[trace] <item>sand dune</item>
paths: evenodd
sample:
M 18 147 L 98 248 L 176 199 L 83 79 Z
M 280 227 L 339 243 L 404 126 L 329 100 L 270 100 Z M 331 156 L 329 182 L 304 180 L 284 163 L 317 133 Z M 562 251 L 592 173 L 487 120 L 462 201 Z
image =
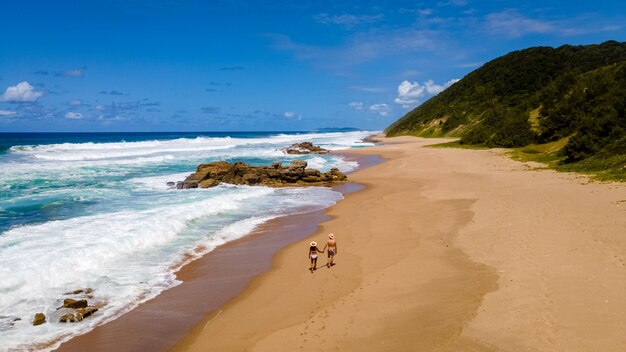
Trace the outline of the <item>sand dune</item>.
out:
M 350 180 L 366 185 L 365 190 L 352 194 L 327 212 L 331 217 L 312 238 L 323 243 L 328 232 L 335 233 L 339 248 L 335 267 L 322 267 L 313 274 L 308 271 L 307 251 L 308 239 L 290 246 L 276 256 L 271 271 L 258 277 L 245 292 L 210 316 L 177 346 L 180 351 L 518 351 L 623 351 L 626 344 L 626 303 L 623 298 L 626 287 L 626 186 L 621 184 L 594 184 L 579 176 L 533 169 L 490 151 L 423 148 L 439 140 L 402 137 L 387 140 L 388 144 L 354 152 L 380 154 L 388 161 L 351 175 Z

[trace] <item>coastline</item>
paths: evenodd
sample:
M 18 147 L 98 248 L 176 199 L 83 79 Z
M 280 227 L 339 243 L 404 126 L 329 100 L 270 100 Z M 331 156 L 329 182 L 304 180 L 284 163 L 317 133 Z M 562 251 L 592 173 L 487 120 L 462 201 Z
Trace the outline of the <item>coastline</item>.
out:
M 315 211 L 289 215 L 270 220 L 260 225 L 248 235 L 220 246 L 199 258 L 182 266 L 176 275 L 182 283 L 163 292 L 126 313 L 93 329 L 85 334 L 74 336 L 53 351 L 85 351 L 138 350 L 167 351 L 186 335 L 200 322 L 208 316 L 213 316 L 221 306 L 245 290 L 256 276 L 270 269 L 273 256 L 281 249 L 314 233 L 320 223 L 328 219 L 326 209 Z M 347 150 L 333 153 L 344 155 L 350 160 L 358 161 L 359 165 L 353 172 L 383 162 L 377 155 L 352 154 Z M 344 196 L 362 190 L 363 186 L 353 183 L 348 183 L 332 187 Z M 210 297 L 205 296 L 210 291 Z
M 175 344 L 173 351 L 239 350 L 272 351 L 278 346 L 285 350 L 322 351 L 402 351 L 406 350 L 537 351 L 619 351 L 626 342 L 626 305 L 621 299 L 626 289 L 626 239 L 621 236 L 626 225 L 626 185 L 589 183 L 585 176 L 533 169 L 533 165 L 517 162 L 489 150 L 422 148 L 442 140 L 402 137 L 389 140 L 384 145 L 347 151 L 351 155 L 379 154 L 386 162 L 352 173 L 350 180 L 366 187 L 361 191 L 346 195 L 344 200 L 325 210 L 326 217 L 307 234 L 278 251 L 269 262 L 269 270 L 256 276 L 216 310 L 199 314 L 198 322 L 179 340 L 168 338 L 164 350 Z M 339 248 L 335 266 L 327 270 L 323 255 L 320 270 L 310 274 L 304 253 L 311 238 L 323 244 L 328 232 L 335 233 Z M 83 347 L 96 351 L 99 343 L 111 337 L 94 331 L 71 340 L 67 345 L 89 335 Z M 140 325 L 132 337 L 139 340 L 145 331 Z M 256 241 L 255 235 L 240 240 Z M 162 317 L 158 322 L 169 321 L 172 317 Z M 180 306 L 194 307 L 184 300 Z M 148 308 L 151 300 L 139 307 Z
M 394 143 L 351 152 L 380 154 L 387 162 L 356 172 L 351 179 L 367 187 L 362 191 L 350 195 L 327 211 L 331 219 L 323 223 L 315 234 L 282 250 L 276 255 L 271 270 L 255 278 L 246 290 L 221 308 L 219 316 L 209 316 L 177 345 L 174 351 L 238 350 L 273 351 L 278 345 L 283 350 L 322 351 L 403 351 L 407 350 L 536 351 L 619 351 L 626 343 L 626 305 L 621 299 L 626 289 L 626 239 L 621 235 L 626 227 L 626 185 L 589 183 L 584 176 L 532 169 L 532 165 L 517 162 L 488 150 L 422 148 L 441 140 L 401 137 L 392 139 Z M 321 269 L 312 274 L 307 272 L 304 251 L 311 239 L 323 242 L 327 232 L 334 232 L 340 248 L 335 267 Z

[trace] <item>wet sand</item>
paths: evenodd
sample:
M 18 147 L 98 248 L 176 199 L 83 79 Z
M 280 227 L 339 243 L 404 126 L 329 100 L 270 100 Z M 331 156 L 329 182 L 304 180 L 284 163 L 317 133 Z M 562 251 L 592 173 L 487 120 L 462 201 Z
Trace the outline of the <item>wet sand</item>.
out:
M 622 184 L 590 184 L 585 177 L 546 170 L 532 170 L 531 166 L 513 161 L 493 151 L 423 148 L 437 141 L 403 137 L 389 140 L 391 144 L 350 152 L 381 154 L 387 162 L 354 173 L 350 179 L 366 186 L 363 191 L 351 194 L 327 212 L 330 217 L 313 236 L 290 245 L 275 256 L 270 271 L 260 275 L 239 295 L 208 316 L 175 347 L 177 351 L 621 351 L 626 347 L 626 302 L 622 299 L 626 288 L 626 186 Z M 328 232 L 334 232 L 338 245 L 337 265 L 309 273 L 306 252 L 311 238 L 323 244 Z

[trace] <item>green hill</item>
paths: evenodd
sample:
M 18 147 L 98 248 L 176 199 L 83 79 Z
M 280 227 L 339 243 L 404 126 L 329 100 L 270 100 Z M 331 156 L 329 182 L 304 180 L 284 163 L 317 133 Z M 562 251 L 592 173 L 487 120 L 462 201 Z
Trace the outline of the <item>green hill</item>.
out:
M 429 137 L 448 136 L 461 137 L 460 144 L 482 145 L 490 147 L 520 147 L 532 144 L 542 144 L 563 140 L 563 147 L 554 154 L 560 164 L 594 165 L 601 168 L 610 167 L 626 170 L 622 167 L 626 162 L 626 44 L 610 41 L 598 45 L 550 47 L 535 47 L 510 53 L 487 63 L 447 89 L 411 111 L 386 129 L 387 136 L 407 134 Z M 614 160 L 616 164 L 606 165 L 608 159 Z

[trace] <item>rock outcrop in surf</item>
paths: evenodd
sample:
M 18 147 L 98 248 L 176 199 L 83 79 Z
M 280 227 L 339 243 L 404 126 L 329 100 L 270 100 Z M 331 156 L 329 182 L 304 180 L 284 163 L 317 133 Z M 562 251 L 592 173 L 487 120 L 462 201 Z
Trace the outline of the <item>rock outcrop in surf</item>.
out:
M 224 160 L 207 164 L 198 165 L 196 172 L 190 175 L 183 181 L 179 181 L 176 185 L 178 189 L 199 188 L 207 188 L 216 186 L 222 182 L 239 185 L 258 185 L 274 187 L 297 186 L 329 186 L 347 181 L 347 176 L 335 167 L 328 172 L 322 173 L 318 170 L 307 167 L 307 161 L 292 161 L 288 166 L 284 166 L 279 162 L 275 162 L 270 166 L 254 166 L 241 162 L 229 163 Z
M 329 153 L 329 150 L 323 148 L 315 145 L 311 142 L 303 142 L 299 143 L 295 143 L 288 147 L 283 149 L 282 150 L 288 154 L 325 154 Z

